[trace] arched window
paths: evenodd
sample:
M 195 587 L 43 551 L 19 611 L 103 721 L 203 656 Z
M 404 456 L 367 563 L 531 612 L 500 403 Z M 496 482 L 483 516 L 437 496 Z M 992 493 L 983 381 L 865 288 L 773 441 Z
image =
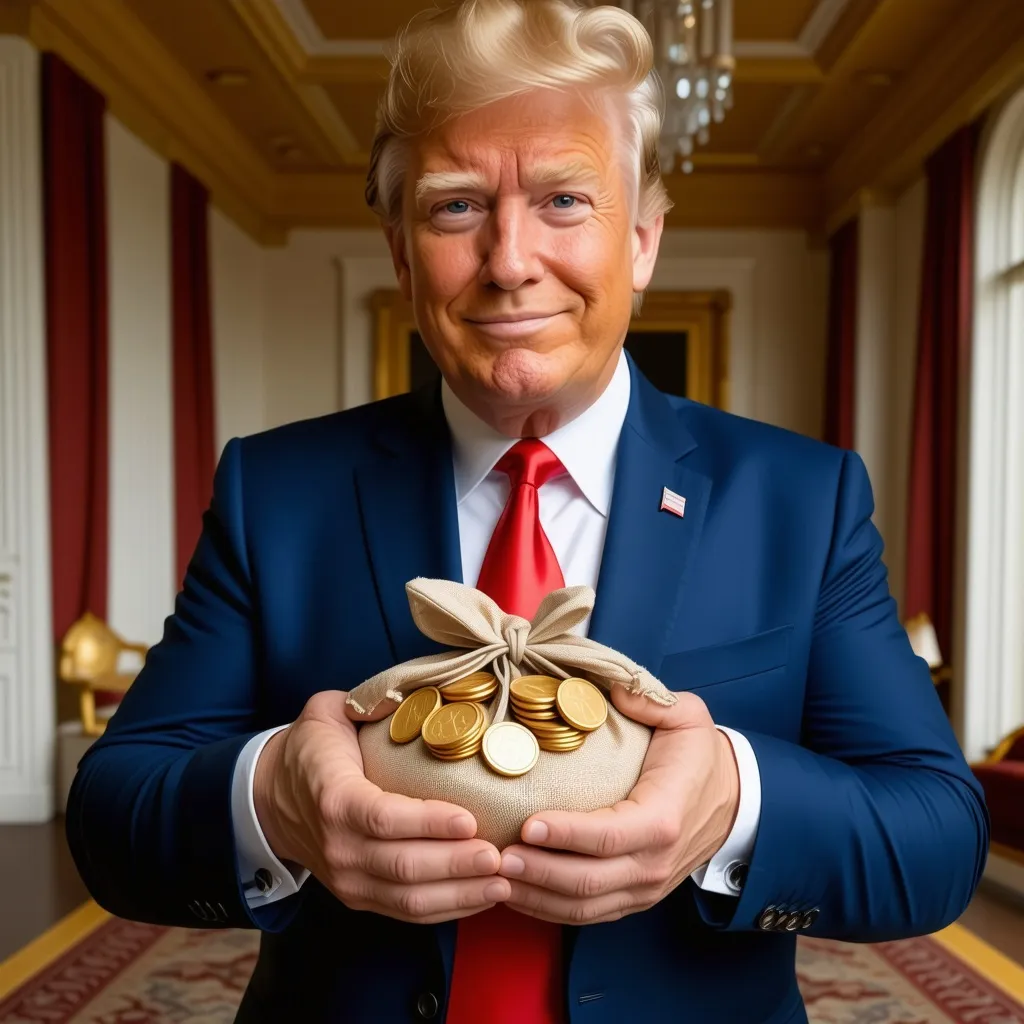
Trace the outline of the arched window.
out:
M 963 742 L 968 758 L 979 758 L 1005 734 L 1024 723 L 1024 89 L 1011 98 L 989 125 L 982 147 L 977 196 L 976 289 L 971 399 L 969 507 L 967 540 Z

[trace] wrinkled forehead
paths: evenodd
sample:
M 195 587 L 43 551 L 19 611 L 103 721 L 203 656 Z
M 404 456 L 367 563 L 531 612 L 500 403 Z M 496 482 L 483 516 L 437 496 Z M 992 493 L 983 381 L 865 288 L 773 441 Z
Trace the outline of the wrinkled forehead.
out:
M 465 186 L 485 188 L 558 184 L 566 178 L 589 179 L 589 184 L 608 186 L 611 178 L 620 176 L 622 143 L 622 123 L 615 106 L 600 99 L 554 90 L 513 97 L 449 119 L 441 126 L 415 140 L 409 155 L 407 186 L 417 199 L 427 191 Z

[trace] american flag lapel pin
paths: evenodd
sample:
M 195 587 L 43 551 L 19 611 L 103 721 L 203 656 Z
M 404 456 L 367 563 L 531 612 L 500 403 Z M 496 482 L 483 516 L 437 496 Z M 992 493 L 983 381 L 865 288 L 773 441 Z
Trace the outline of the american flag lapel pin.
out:
M 676 493 L 667 487 L 664 487 L 659 511 L 667 511 L 681 518 L 684 517 L 686 498 Z

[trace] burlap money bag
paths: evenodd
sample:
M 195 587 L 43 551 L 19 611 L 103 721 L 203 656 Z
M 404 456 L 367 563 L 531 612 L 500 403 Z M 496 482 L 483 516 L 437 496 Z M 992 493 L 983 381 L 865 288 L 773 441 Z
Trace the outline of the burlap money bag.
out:
M 493 600 L 476 589 L 449 581 L 418 578 L 406 584 L 413 619 L 422 633 L 454 650 L 401 663 L 367 680 L 352 691 L 347 701 L 359 714 L 374 715 L 382 701 L 400 702 L 403 696 L 425 685 L 443 685 L 484 669 L 496 674 L 499 689 L 486 706 L 488 725 L 510 718 L 509 683 L 521 675 L 582 676 L 608 692 L 616 685 L 666 706 L 675 703 L 677 697 L 652 675 L 619 652 L 569 631 L 589 614 L 596 598 L 591 588 L 579 586 L 555 590 L 544 600 L 532 621 L 503 612 Z M 478 823 L 477 835 L 501 849 L 519 840 L 521 825 L 534 813 L 551 808 L 584 812 L 610 806 L 627 796 L 639 778 L 652 730 L 624 716 L 609 703 L 607 723 L 589 735 L 582 747 L 569 753 L 541 751 L 537 765 L 525 775 L 511 779 L 493 772 L 480 754 L 450 763 L 433 757 L 421 737 L 401 745 L 389 736 L 389 718 L 360 725 L 359 740 L 366 778 L 386 791 L 419 798 L 446 800 L 468 809 Z

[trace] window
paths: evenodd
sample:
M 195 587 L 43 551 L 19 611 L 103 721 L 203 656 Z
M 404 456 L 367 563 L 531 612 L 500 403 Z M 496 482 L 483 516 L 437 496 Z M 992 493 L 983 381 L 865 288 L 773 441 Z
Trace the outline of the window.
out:
M 975 324 L 971 381 L 969 509 L 967 534 L 963 744 L 970 759 L 981 757 L 1004 735 L 1024 723 L 1024 89 L 1007 102 L 987 127 L 978 165 Z

